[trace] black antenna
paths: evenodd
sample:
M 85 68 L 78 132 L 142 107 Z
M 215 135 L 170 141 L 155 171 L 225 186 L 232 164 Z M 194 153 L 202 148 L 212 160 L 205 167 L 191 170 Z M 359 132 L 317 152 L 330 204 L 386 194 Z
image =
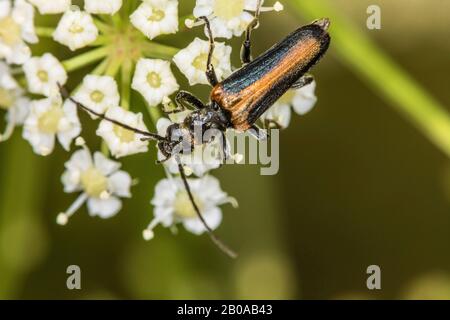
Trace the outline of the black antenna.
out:
M 185 188 L 191 202 L 198 217 L 206 229 L 211 239 L 216 246 L 223 252 L 227 255 L 232 258 L 237 258 L 237 253 L 232 250 L 215 235 L 213 231 L 206 222 L 197 205 L 195 201 L 188 182 L 186 176 L 184 169 L 182 165 L 178 156 L 176 156 L 176 160 L 178 164 L 178 168 Z
M 161 136 L 157 134 L 135 128 L 114 119 L 108 117 L 101 113 L 99 113 L 85 106 L 70 96 L 65 88 L 58 83 L 59 90 L 61 95 L 64 99 L 68 99 L 74 103 L 77 107 L 102 119 L 109 121 L 130 131 L 143 135 L 152 139 L 160 141 L 162 140 L 166 140 L 166 138 Z

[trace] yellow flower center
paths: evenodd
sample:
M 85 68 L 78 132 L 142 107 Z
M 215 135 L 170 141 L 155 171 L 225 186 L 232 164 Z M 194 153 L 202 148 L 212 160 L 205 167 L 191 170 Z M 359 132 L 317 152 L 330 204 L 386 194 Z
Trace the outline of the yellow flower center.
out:
M 288 90 L 279 100 L 280 103 L 285 104 L 291 104 L 295 95 L 295 92 L 292 90 Z
M 92 167 L 84 171 L 81 175 L 81 184 L 83 188 L 88 195 L 92 197 L 100 198 L 103 193 L 107 192 L 107 179 L 97 168 Z
M 147 19 L 152 22 L 157 22 L 162 20 L 163 18 L 164 20 L 165 15 L 164 11 L 158 9 L 152 8 L 152 15 Z
M 76 23 L 74 23 L 70 26 L 69 31 L 69 32 L 74 33 L 82 33 L 84 30 L 84 28 L 80 25 Z
M 48 82 L 48 73 L 44 70 L 40 70 L 37 72 L 37 76 L 41 82 Z
M 227 20 L 231 20 L 232 18 L 239 17 L 242 13 L 244 9 L 245 0 L 215 0 L 214 5 L 213 12 L 214 10 L 214 15 L 222 19 Z
M 12 92 L 3 88 L 0 88 L 0 109 L 8 110 L 14 103 L 15 100 L 13 95 Z
M 123 143 L 129 143 L 135 140 L 135 133 L 129 130 L 117 125 L 113 125 L 113 130 L 115 134 L 120 140 Z
M 21 30 L 20 25 L 19 25 L 15 22 L 11 16 L 8 16 L 0 20 L 0 41 L 1 41 L 7 45 L 12 46 L 21 42 Z
M 103 101 L 104 97 L 104 93 L 98 90 L 94 90 L 90 95 L 91 100 L 97 103 L 99 103 Z
M 159 88 L 161 85 L 161 79 L 160 75 L 155 72 L 149 72 L 147 76 L 147 81 L 149 85 L 153 88 Z
M 46 133 L 53 134 L 57 132 L 60 121 L 64 114 L 62 109 L 61 107 L 57 105 L 53 105 L 50 110 L 47 111 L 40 116 L 38 120 L 38 127 L 41 132 Z
M 206 70 L 207 66 L 208 53 L 201 53 L 193 60 L 192 64 L 195 68 L 199 70 L 204 71 Z M 218 62 L 217 60 L 213 55 L 212 59 L 212 63 L 215 67 L 216 66 Z
M 175 214 L 180 217 L 183 218 L 196 218 L 198 217 L 193 205 L 192 204 L 186 191 L 181 191 L 177 193 L 174 205 Z M 203 205 L 201 201 L 195 196 L 194 195 L 194 200 L 197 205 L 199 209 L 201 213 L 203 209 Z

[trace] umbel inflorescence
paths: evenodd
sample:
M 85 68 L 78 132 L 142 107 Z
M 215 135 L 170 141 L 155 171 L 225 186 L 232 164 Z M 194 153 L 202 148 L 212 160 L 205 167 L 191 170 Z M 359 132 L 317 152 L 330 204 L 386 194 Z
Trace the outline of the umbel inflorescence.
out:
M 96 133 L 99 138 L 99 151 L 91 151 L 85 142 L 76 104 L 69 99 L 64 100 L 60 94 L 59 85 L 64 86 L 73 72 L 82 68 L 91 68 L 80 83 L 72 88 L 70 94 L 74 99 L 98 113 L 141 130 L 147 130 L 142 114 L 129 111 L 131 90 L 139 92 L 147 107 L 141 111 L 148 112 L 161 136 L 173 121 L 182 121 L 180 117 L 162 117 L 155 110 L 165 110 L 173 105 L 171 97 L 181 88 L 171 69 L 177 67 L 192 85 L 209 85 L 205 73 L 209 49 L 208 37 L 194 38 L 185 49 L 169 45 L 171 36 L 165 36 L 164 45 L 158 42 L 158 37 L 182 32 L 189 38 L 189 29 L 201 25 L 196 18 L 203 16 L 209 17 L 213 36 L 222 40 L 216 42 L 212 61 L 219 81 L 231 74 L 234 69 L 230 61 L 232 48 L 225 42 L 233 37 L 241 37 L 257 11 L 257 0 L 197 0 L 191 12 L 181 18 L 178 11 L 179 0 L 86 0 L 82 1 L 60 0 L 0 0 L 0 108 L 5 114 L 5 122 L 0 141 L 6 141 L 13 133 L 16 126 L 23 126 L 22 135 L 30 144 L 34 152 L 42 156 L 50 156 L 57 143 L 70 154 L 62 178 L 65 192 L 78 194 L 69 209 L 57 215 L 57 223 L 65 225 L 73 214 L 86 203 L 90 216 L 109 218 L 121 211 L 123 198 L 131 198 L 132 179 L 116 159 L 149 150 L 149 143 L 135 133 L 104 119 L 99 121 Z M 154 207 L 154 217 L 143 233 L 145 239 L 152 239 L 154 226 L 161 225 L 172 229 L 181 222 L 185 229 L 195 234 L 201 234 L 207 231 L 198 217 L 178 175 L 177 163 L 172 159 L 164 163 L 167 177 L 158 183 L 151 203 Z M 221 205 L 228 203 L 235 205 L 236 201 L 221 189 L 219 181 L 209 173 L 220 166 L 221 159 L 215 158 L 204 161 L 195 154 L 203 154 L 201 148 L 219 148 L 213 144 L 206 146 L 198 146 L 191 157 L 181 157 L 196 202 L 210 228 L 214 230 L 220 225 L 222 218 Z M 314 82 L 300 89 L 292 89 L 261 117 L 264 122 L 284 129 L 289 124 L 292 110 L 299 114 L 307 113 L 316 103 Z M 72 53 L 70 58 L 60 61 L 57 50 L 35 56 L 31 48 L 42 39 L 55 42 L 70 49 Z M 58 15 L 57 25 L 35 25 L 36 15 Z M 282 5 L 277 1 L 273 6 L 261 6 L 260 12 L 282 11 Z M 159 151 L 158 159 L 164 158 Z

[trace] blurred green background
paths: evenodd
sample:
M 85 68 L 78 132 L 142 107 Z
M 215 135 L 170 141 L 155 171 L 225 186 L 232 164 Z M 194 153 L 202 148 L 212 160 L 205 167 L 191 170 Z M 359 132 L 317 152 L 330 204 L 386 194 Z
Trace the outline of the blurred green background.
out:
M 434 128 L 433 122 L 419 124 L 403 111 L 406 107 L 381 89 L 384 83 L 394 90 L 386 73 L 386 82 L 369 78 L 352 60 L 376 69 L 369 55 L 346 51 L 345 42 L 359 44 L 345 28 L 359 32 L 394 62 L 393 68 L 407 73 L 417 84 L 450 112 L 449 72 L 450 68 L 450 2 L 443 0 L 332 0 L 283 0 L 287 10 L 279 14 L 263 14 L 260 28 L 254 35 L 255 53 L 261 53 L 299 25 L 329 14 L 339 42 L 334 40 L 326 57 L 314 70 L 319 101 L 315 109 L 304 117 L 294 116 L 290 127 L 281 133 L 280 172 L 275 176 L 259 176 L 259 166 L 227 166 L 212 173 L 221 180 L 222 188 L 239 200 L 239 209 L 224 206 L 224 221 L 217 233 L 241 254 L 237 260 L 228 259 L 212 245 L 206 236 L 198 237 L 183 231 L 174 237 L 168 229 L 157 228 L 155 239 L 146 243 L 140 234 L 152 217 L 151 200 L 155 183 L 164 176 L 162 169 L 154 164 L 155 152 L 128 157 L 123 161 L 125 169 L 140 181 L 132 190 L 133 198 L 125 201 L 123 210 L 111 220 L 91 219 L 83 207 L 64 228 L 55 224 L 55 216 L 73 202 L 75 195 L 64 194 L 60 180 L 64 162 L 71 156 L 59 148 L 47 158 L 36 156 L 17 130 L 13 138 L 0 146 L 0 298 L 77 299 L 81 298 L 164 299 L 266 298 L 313 299 L 355 298 L 382 299 L 417 298 L 450 298 L 450 163 L 444 141 L 433 140 L 424 128 Z M 369 291 L 366 287 L 366 267 L 372 264 L 380 265 L 382 273 L 382 291 Z M 66 268 L 74 263 L 82 269 L 82 290 L 69 291 L 66 287 Z M 382 29 L 371 31 L 366 28 L 366 10 L 369 4 L 378 4 L 382 11 Z M 200 30 L 163 38 L 184 48 Z M 95 123 L 82 114 L 88 143 L 93 147 L 99 142 L 94 138 Z M 203 85 L 191 88 L 182 80 L 182 89 L 191 89 L 205 100 L 209 92 Z M 232 41 L 234 65 L 238 64 L 239 39 Z M 179 15 L 188 14 L 194 1 L 184 1 Z M 69 84 L 76 84 L 89 69 L 85 69 L 71 79 Z M 36 53 L 48 50 L 49 43 L 44 41 L 34 49 Z M 405 89 L 396 93 L 407 98 L 418 94 Z M 132 104 L 139 107 L 143 100 L 135 93 Z M 450 131 L 441 131 L 441 140 L 450 139 Z M 62 57 L 69 53 L 55 45 Z

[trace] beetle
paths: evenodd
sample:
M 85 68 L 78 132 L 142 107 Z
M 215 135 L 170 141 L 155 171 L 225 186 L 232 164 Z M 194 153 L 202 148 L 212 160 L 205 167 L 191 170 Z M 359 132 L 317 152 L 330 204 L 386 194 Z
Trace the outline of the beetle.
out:
M 165 113 L 173 113 L 183 111 L 187 108 L 194 109 L 181 123 L 175 123 L 169 126 L 164 136 L 134 128 L 96 112 L 83 105 L 70 96 L 64 88 L 60 87 L 61 93 L 64 98 L 69 99 L 80 108 L 101 118 L 141 135 L 143 140 L 156 140 L 159 149 L 165 158 L 158 162 L 163 162 L 173 157 L 177 160 L 179 172 L 190 200 L 198 217 L 201 221 L 214 243 L 223 251 L 231 257 L 237 257 L 236 253 L 225 245 L 213 232 L 204 219 L 194 199 L 182 164 L 178 155 L 192 152 L 195 146 L 211 142 L 211 139 L 205 139 L 203 133 L 211 129 L 217 130 L 222 136 L 221 142 L 225 159 L 230 156 L 225 137 L 225 131 L 230 128 L 241 132 L 248 131 L 256 138 L 260 140 L 266 137 L 264 131 L 257 127 L 255 123 L 267 109 L 271 107 L 283 94 L 291 88 L 299 88 L 312 82 L 314 78 L 306 73 L 322 58 L 330 45 L 330 37 L 327 31 L 331 22 L 326 18 L 317 20 L 312 23 L 299 28 L 254 60 L 251 57 L 251 32 L 258 27 L 261 0 L 259 0 L 253 21 L 249 25 L 246 29 L 240 55 L 243 66 L 221 82 L 217 78 L 212 61 L 214 49 L 214 39 L 208 18 L 204 17 L 197 18 L 204 22 L 210 45 L 206 67 L 206 76 L 212 88 L 209 103 L 205 104 L 199 99 L 187 91 L 179 91 L 175 98 L 176 108 Z

